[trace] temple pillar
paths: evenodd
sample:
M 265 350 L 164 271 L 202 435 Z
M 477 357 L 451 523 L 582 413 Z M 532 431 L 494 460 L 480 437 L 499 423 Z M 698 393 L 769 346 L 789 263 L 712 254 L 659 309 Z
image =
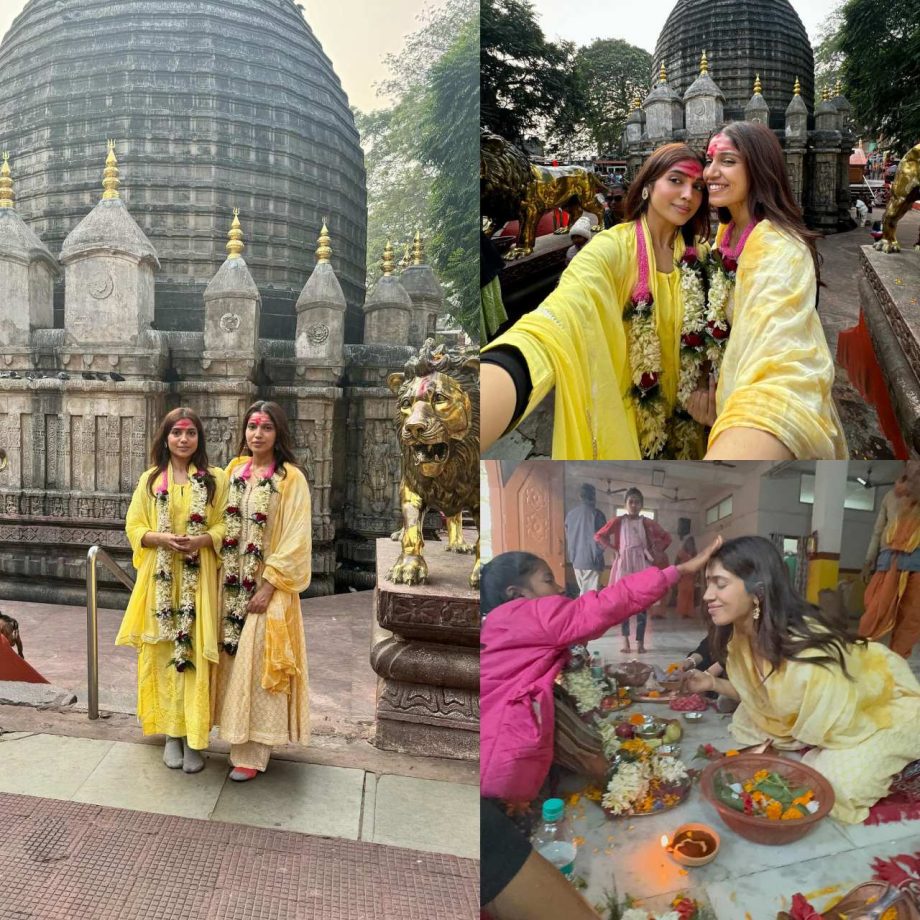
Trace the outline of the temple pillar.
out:
M 807 600 L 817 605 L 820 591 L 826 589 L 836 590 L 839 576 L 839 564 L 843 530 L 844 508 L 846 493 L 848 463 L 839 461 L 816 461 L 815 488 L 812 518 L 812 532 L 817 534 L 817 548 L 809 554 L 808 565 Z

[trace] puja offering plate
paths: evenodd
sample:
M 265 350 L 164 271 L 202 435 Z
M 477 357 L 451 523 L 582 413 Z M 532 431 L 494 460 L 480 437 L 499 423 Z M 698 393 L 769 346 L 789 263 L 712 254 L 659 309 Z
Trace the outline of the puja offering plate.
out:
M 677 807 L 688 797 L 692 784 L 692 778 L 688 776 L 677 783 L 658 786 L 657 790 L 651 794 L 651 807 L 646 810 L 634 810 L 620 814 L 615 814 L 601 805 L 602 809 L 609 818 L 628 818 L 659 814 Z

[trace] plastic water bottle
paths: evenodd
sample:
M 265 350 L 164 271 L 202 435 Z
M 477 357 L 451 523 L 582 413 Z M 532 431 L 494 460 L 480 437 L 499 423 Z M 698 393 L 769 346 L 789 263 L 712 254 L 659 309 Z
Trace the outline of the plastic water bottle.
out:
M 604 671 L 603 664 L 599 651 L 594 651 L 591 657 L 590 664 L 590 670 L 593 678 L 600 680 L 604 678 Z
M 565 817 L 565 806 L 561 799 L 553 798 L 545 801 L 542 810 L 542 823 L 533 835 L 532 842 L 535 850 L 563 873 L 567 879 L 572 880 L 574 873 L 574 864 L 577 850 L 569 824 Z

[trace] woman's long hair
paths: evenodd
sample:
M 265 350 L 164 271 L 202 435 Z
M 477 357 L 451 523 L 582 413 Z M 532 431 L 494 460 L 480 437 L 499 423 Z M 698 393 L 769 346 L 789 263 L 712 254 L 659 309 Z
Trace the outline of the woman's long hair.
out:
M 293 446 L 293 440 L 286 414 L 280 405 L 271 401 L 257 401 L 246 410 L 242 422 L 241 437 L 237 453 L 238 456 L 252 456 L 246 441 L 246 431 L 249 419 L 255 412 L 263 412 L 270 417 L 274 425 L 276 433 L 276 438 L 273 450 L 277 470 L 282 477 L 286 475 L 284 467 L 290 465 L 303 471 L 295 456 Z
M 760 122 L 731 122 L 719 131 L 731 140 L 743 159 L 748 179 L 748 210 L 754 220 L 769 219 L 774 225 L 805 244 L 811 253 L 815 270 L 817 285 L 821 287 L 820 272 L 821 259 L 815 243 L 822 235 L 808 229 L 805 225 L 800 207 L 796 204 L 787 175 L 782 147 L 773 131 Z M 732 219 L 728 208 L 718 208 L 719 221 L 726 224 Z
M 692 160 L 697 162 L 702 170 L 704 163 L 701 157 L 685 144 L 679 143 L 671 143 L 658 148 L 643 164 L 629 188 L 625 204 L 625 216 L 627 221 L 637 221 L 649 208 L 651 195 L 646 199 L 641 198 L 643 189 L 652 185 L 662 176 L 683 160 Z M 709 215 L 708 190 L 704 185 L 701 204 L 697 212 L 679 229 L 687 246 L 695 246 L 695 238 L 702 242 L 708 240 L 710 230 Z
M 182 419 L 187 419 L 193 423 L 198 433 L 198 446 L 190 461 L 199 471 L 204 473 L 208 504 L 213 500 L 216 486 L 214 478 L 209 469 L 204 428 L 199 416 L 189 407 L 178 407 L 165 415 L 153 437 L 150 458 L 156 472 L 148 477 L 147 488 L 150 494 L 154 495 L 154 487 L 171 459 L 168 444 L 168 434 L 176 423 Z
M 866 641 L 843 627 L 839 621 L 830 618 L 795 592 L 786 567 L 778 550 L 768 539 L 754 536 L 746 536 L 727 541 L 711 558 L 710 563 L 719 561 L 725 569 L 742 580 L 746 591 L 760 599 L 761 615 L 753 624 L 752 647 L 755 653 L 770 663 L 774 671 L 786 660 L 798 660 L 825 667 L 839 666 L 845 675 L 852 680 L 846 668 L 845 653 L 854 644 L 866 645 Z M 733 633 L 733 625 L 715 627 L 710 634 L 710 647 L 713 660 L 724 660 L 728 642 Z M 803 657 L 803 652 L 820 649 L 821 654 Z
M 514 551 L 500 554 L 481 567 L 480 584 L 480 608 L 481 616 L 485 616 L 493 609 L 508 601 L 507 592 L 508 587 L 522 587 L 543 562 L 541 558 L 529 552 Z

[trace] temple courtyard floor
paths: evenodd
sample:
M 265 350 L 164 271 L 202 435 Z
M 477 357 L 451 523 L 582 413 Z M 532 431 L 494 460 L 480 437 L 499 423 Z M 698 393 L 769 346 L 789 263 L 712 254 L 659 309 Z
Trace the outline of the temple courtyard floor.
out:
M 775 920 L 778 911 L 789 907 L 793 893 L 801 892 L 822 912 L 852 888 L 873 878 L 873 860 L 920 853 L 920 820 L 905 820 L 875 825 L 845 825 L 827 817 L 802 840 L 781 846 L 757 845 L 737 835 L 725 825 L 694 783 L 686 800 L 670 811 L 634 818 L 607 818 L 598 805 L 582 797 L 571 811 L 575 816 L 575 834 L 584 838 L 574 869 L 587 885 L 585 894 L 591 904 L 601 903 L 613 890 L 622 898 L 629 894 L 651 909 L 664 909 L 678 892 L 685 892 L 710 906 L 717 920 Z M 588 646 L 612 663 L 634 658 L 663 667 L 681 660 L 696 647 L 706 630 L 701 620 L 678 620 L 672 611 L 664 619 L 648 618 L 645 655 L 632 654 L 621 653 L 620 627 Z M 731 717 L 709 709 L 700 722 L 692 724 L 663 704 L 635 703 L 623 712 L 680 718 L 685 733 L 680 743 L 682 760 L 688 767 L 702 769 L 706 761 L 692 760 L 699 746 L 708 742 L 723 752 L 737 746 L 728 732 Z M 697 821 L 713 827 L 721 837 L 721 851 L 713 862 L 699 868 L 684 868 L 673 861 L 660 844 L 662 835 L 671 835 L 678 825 Z M 561 787 L 566 794 L 579 792 L 586 784 L 571 776 Z M 920 651 L 915 649 L 910 661 L 913 672 L 920 676 Z
M 203 772 L 193 775 L 167 769 L 162 762 L 162 739 L 142 737 L 134 715 L 135 651 L 112 645 L 122 612 L 100 610 L 100 720 L 88 720 L 86 709 L 85 609 L 6 601 L 0 607 L 19 620 L 27 660 L 53 684 L 76 694 L 76 704 L 34 706 L 0 702 L 0 859 L 13 875 L 0 896 L 1 920 L 68 920 L 204 918 L 398 920 L 470 920 L 478 906 L 478 764 L 382 751 L 373 746 L 375 676 L 368 662 L 372 621 L 372 591 L 302 601 L 308 652 L 313 737 L 307 748 L 278 747 L 265 774 L 242 785 L 228 781 L 227 744 L 212 740 Z

